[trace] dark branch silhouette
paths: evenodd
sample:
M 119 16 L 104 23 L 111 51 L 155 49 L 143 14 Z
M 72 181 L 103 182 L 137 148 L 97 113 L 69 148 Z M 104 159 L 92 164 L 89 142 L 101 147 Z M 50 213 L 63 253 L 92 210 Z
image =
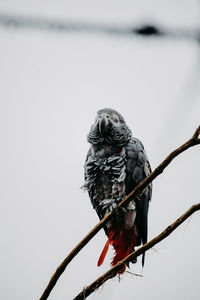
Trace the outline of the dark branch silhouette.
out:
M 146 38 L 150 37 L 159 38 L 170 38 L 183 39 L 191 41 L 199 42 L 200 33 L 198 29 L 190 30 L 192 29 L 181 29 L 175 28 L 170 30 L 160 26 L 150 23 L 145 23 L 138 26 L 134 26 L 130 24 L 115 24 L 96 22 L 91 22 L 74 20 L 68 20 L 54 19 L 50 18 L 29 16 L 23 15 L 18 15 L 0 12 L 0 26 L 6 28 L 20 29 L 41 30 L 52 32 L 65 33 L 72 33 L 76 34 L 85 33 L 99 34 L 110 35 L 121 37 L 129 37 L 140 36 Z
M 133 199 L 139 196 L 150 183 L 158 176 L 163 172 L 166 167 L 170 164 L 173 159 L 186 150 L 195 145 L 200 144 L 200 137 L 199 139 L 200 131 L 200 125 L 196 130 L 192 137 L 186 142 L 168 155 L 164 161 L 141 183 L 126 197 L 122 200 L 118 206 L 126 205 Z M 51 278 L 49 282 L 40 299 L 41 300 L 46 300 L 54 287 L 57 281 L 64 271 L 67 266 L 72 260 L 81 250 L 96 234 L 103 226 L 106 223 L 112 218 L 112 214 L 110 212 L 83 238 L 58 267 L 56 271 Z
M 74 299 L 75 300 L 83 300 L 85 299 L 92 293 L 96 290 L 109 279 L 110 279 L 116 276 L 123 266 L 130 262 L 134 259 L 142 254 L 164 239 L 168 236 L 180 225 L 189 217 L 195 212 L 199 210 L 200 210 L 200 203 L 194 205 L 182 215 L 173 223 L 167 227 L 164 231 L 154 238 L 133 252 L 124 259 L 118 263 L 91 284 L 85 288 L 84 288 L 82 292 L 77 295 Z

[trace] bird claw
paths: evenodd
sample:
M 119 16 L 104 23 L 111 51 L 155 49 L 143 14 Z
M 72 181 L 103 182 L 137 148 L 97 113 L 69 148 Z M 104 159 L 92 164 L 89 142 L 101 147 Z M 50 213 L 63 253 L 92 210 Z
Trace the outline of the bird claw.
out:
M 125 208 L 117 206 L 117 202 L 113 199 L 103 199 L 105 200 L 101 201 L 100 205 L 99 205 L 105 214 L 106 214 L 110 212 L 113 214 L 114 218 L 117 218 L 115 219 L 119 220 L 123 219 L 126 211 Z
M 137 258 L 138 257 L 134 258 L 129 262 L 128 261 L 127 266 L 130 270 L 130 263 L 134 263 L 133 264 L 137 263 Z

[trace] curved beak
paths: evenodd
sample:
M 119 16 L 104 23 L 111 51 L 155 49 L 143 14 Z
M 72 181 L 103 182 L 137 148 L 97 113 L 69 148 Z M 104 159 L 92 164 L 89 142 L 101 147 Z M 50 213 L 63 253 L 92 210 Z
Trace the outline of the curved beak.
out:
M 99 131 L 101 135 L 105 133 L 108 128 L 110 123 L 109 116 L 105 114 L 101 115 L 100 114 L 99 125 Z

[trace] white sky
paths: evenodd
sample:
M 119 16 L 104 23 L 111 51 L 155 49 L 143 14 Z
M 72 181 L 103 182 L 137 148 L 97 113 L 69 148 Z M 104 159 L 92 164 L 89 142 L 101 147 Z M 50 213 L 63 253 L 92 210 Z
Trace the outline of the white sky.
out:
M 97 110 L 104 107 L 112 107 L 121 112 L 135 136 L 141 139 L 145 145 L 153 170 L 167 154 L 188 139 L 200 122 L 200 59 L 199 44 L 185 41 L 132 38 L 121 38 L 99 35 L 52 33 L 43 31 L 17 30 L 0 28 L 0 141 L 0 197 L 1 201 L 0 220 L 0 238 L 1 242 L 0 271 L 1 280 L 0 298 L 6 300 L 15 299 L 26 300 L 39 298 L 56 268 L 76 244 L 98 221 L 96 214 L 91 205 L 88 195 L 80 190 L 83 180 L 83 167 L 88 147 L 86 136 L 94 119 Z M 140 258 L 138 264 L 131 267 L 133 273 L 143 273 L 144 277 L 133 277 L 126 273 L 119 284 L 117 277 L 108 282 L 98 292 L 91 295 L 88 299 L 120 299 L 161 300 L 190 299 L 200 299 L 199 276 L 200 261 L 199 212 L 168 238 L 147 253 L 145 268 L 141 271 Z M 147 20 L 169 27 L 198 28 L 199 24 L 200 5 L 199 1 L 143 1 L 77 1 L 22 1 L 0 0 L 0 12 L 7 12 L 50 17 L 137 24 Z M 178 157 L 155 182 L 149 216 L 149 239 L 153 237 L 173 221 L 194 203 L 199 202 L 199 190 L 200 148 L 196 147 Z M 102 230 L 70 264 L 49 297 L 50 300 L 71 299 L 85 286 L 108 269 L 112 251 L 101 268 L 95 267 L 106 239 Z

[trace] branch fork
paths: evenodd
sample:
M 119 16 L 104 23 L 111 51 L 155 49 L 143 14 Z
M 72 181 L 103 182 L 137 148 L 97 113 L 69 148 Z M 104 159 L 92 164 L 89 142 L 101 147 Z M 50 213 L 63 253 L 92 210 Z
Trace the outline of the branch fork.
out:
M 189 216 L 195 211 L 200 210 L 200 203 L 195 205 L 176 221 L 165 229 L 161 234 L 132 253 L 127 257 L 112 268 L 101 277 L 95 281 L 88 287 L 81 292 L 74 300 L 85 299 L 93 291 L 107 280 L 115 276 L 122 266 L 123 264 L 127 264 L 131 259 L 135 258 L 140 255 L 160 241 L 167 236 L 174 230 Z M 166 167 L 170 164 L 173 159 L 186 150 L 196 145 L 200 144 L 200 125 L 196 130 L 193 135 L 189 140 L 169 154 L 163 162 L 141 183 L 127 196 L 122 200 L 118 206 L 123 206 L 128 203 L 133 199 L 139 196 L 150 183 L 158 176 L 163 172 Z M 54 287 L 57 281 L 62 274 L 65 270 L 67 266 L 72 260 L 81 250 L 97 233 L 104 225 L 106 223 L 112 218 L 112 214 L 108 213 L 76 246 L 68 255 L 61 264 L 60 264 L 50 280 L 40 299 L 41 300 L 46 300 Z

